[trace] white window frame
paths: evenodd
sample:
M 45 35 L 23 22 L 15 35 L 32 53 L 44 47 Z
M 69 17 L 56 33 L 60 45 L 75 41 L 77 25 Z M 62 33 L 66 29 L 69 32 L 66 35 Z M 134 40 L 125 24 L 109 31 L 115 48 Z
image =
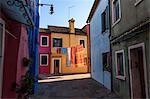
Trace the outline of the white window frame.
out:
M 120 0 L 118 0 L 119 4 L 119 19 L 115 21 L 114 17 L 115 19 L 114 12 L 114 2 L 117 0 L 112 0 L 112 27 L 113 27 L 118 23 L 120 22 L 121 18 L 121 5 Z
M 135 4 L 133 5 L 136 6 L 142 2 L 144 0 L 136 0 Z
M 51 73 L 54 74 L 54 67 L 55 69 L 54 64 L 54 60 L 57 60 L 55 59 L 59 60 L 60 64 L 59 62 L 59 73 L 62 73 L 61 68 L 62 70 L 61 63 L 62 65 L 61 60 L 61 58 L 52 58 L 52 66 Z
M 2 89 L 3 85 L 2 87 L 3 79 L 3 69 L 4 55 L 4 51 L 5 45 L 4 47 L 5 43 L 5 21 L 4 20 L 0 18 L 0 23 L 3 24 L 3 35 L 2 39 L 3 37 L 2 44 L 3 44 L 2 47 L 2 61 L 0 65 L 2 66 L 0 69 L 0 77 L 1 75 L 0 84 L 0 99 L 2 95 Z
M 40 45 L 43 47 L 48 47 L 49 45 L 49 36 L 43 36 L 43 34 L 40 38 Z M 42 45 L 42 38 L 45 37 L 47 38 L 47 45 Z
M 125 59 L 124 50 L 118 50 L 120 51 L 116 51 L 115 54 L 115 60 L 116 72 L 116 78 L 123 80 L 125 80 L 126 76 L 125 69 Z M 117 54 L 119 53 L 123 53 L 123 67 L 124 71 L 123 69 L 124 75 L 125 76 L 119 75 L 118 76 L 118 72 L 117 59 Z
M 49 58 L 49 55 L 47 54 L 40 54 L 40 66 L 48 66 L 49 61 L 48 63 Z M 47 56 L 47 64 L 42 64 L 42 56 Z

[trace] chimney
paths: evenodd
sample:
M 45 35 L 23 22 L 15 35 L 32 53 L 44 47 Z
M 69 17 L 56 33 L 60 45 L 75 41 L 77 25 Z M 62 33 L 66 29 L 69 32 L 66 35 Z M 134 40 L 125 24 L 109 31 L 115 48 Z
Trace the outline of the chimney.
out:
M 71 33 L 75 33 L 74 23 L 75 21 L 73 18 L 68 21 L 69 23 L 69 32 Z

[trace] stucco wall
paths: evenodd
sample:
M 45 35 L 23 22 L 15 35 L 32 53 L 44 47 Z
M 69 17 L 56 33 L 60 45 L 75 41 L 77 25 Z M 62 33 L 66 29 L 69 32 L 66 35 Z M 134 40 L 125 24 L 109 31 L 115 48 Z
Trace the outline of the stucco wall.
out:
M 50 35 L 52 34 L 48 33 L 40 33 L 39 36 L 39 74 L 50 74 L 50 64 L 51 64 L 50 60 L 51 46 L 51 36 Z M 48 61 L 48 66 L 41 66 L 40 63 L 41 59 L 40 61 L 40 54 L 48 54 L 48 58 L 49 56 Z M 48 41 L 49 45 L 50 46 L 44 47 L 43 47 L 40 45 L 41 41 L 41 36 L 48 36 L 49 38 L 49 43 Z
M 16 81 L 19 85 L 20 84 L 21 78 L 21 77 L 25 75 L 29 67 L 27 67 L 23 66 L 23 61 L 22 61 L 24 57 L 29 58 L 29 54 L 28 43 L 28 37 L 26 28 L 23 24 L 21 27 L 21 32 L 19 44 L 18 56 L 17 61 L 17 68 Z
M 147 78 L 148 88 L 150 84 L 150 72 L 149 74 L 150 67 L 149 62 L 148 64 L 150 58 L 149 53 L 149 36 L 150 34 L 148 29 L 144 27 L 145 28 L 140 28 L 139 31 L 133 32 L 135 31 L 130 32 L 133 34 L 135 33 L 137 35 L 133 35 L 132 39 L 131 37 L 127 39 L 128 38 L 124 37 L 125 41 L 122 41 L 115 44 L 111 44 L 112 50 L 112 55 L 113 73 L 113 87 L 114 91 L 118 93 L 124 97 L 125 98 L 130 98 L 131 94 L 130 95 L 131 89 L 130 80 L 129 75 L 130 77 L 129 68 L 128 47 L 131 46 L 141 43 L 144 43 L 145 47 L 146 59 L 146 63 L 147 71 L 145 71 L 147 75 Z M 119 22 L 115 25 L 113 26 L 112 24 L 111 38 L 113 38 L 125 33 L 126 32 L 134 28 L 138 25 L 140 26 L 140 24 L 149 18 L 149 12 L 150 12 L 149 8 L 150 1 L 148 0 L 143 0 L 137 5 L 135 5 L 135 1 L 137 0 L 120 0 L 121 4 L 121 18 Z M 115 51 L 120 50 L 121 50 L 124 49 L 125 53 L 125 70 L 126 78 L 125 80 L 121 80 L 116 78 L 116 72 L 115 55 Z M 150 91 L 147 92 L 150 94 Z M 109 0 L 111 1 L 113 0 Z M 122 90 L 123 89 L 125 90 Z
M 130 39 L 125 42 L 121 42 L 120 44 L 113 45 L 112 48 L 112 56 L 113 72 L 113 85 L 114 91 L 118 93 L 124 97 L 125 98 L 130 98 L 130 86 L 129 69 L 128 56 L 129 58 L 128 53 L 128 47 L 134 45 L 141 43 L 144 43 L 145 47 L 145 53 L 149 53 L 149 38 L 148 36 L 150 32 L 148 31 L 142 33 L 138 35 L 137 35 L 133 38 Z M 125 52 L 125 70 L 126 78 L 127 79 L 123 80 L 116 79 L 116 71 L 115 56 L 115 51 L 120 50 L 122 50 L 122 48 Z M 149 56 L 150 55 L 146 54 L 146 65 L 147 71 L 145 71 L 147 75 L 147 78 L 148 88 L 150 84 L 149 78 L 150 80 L 149 69 L 150 71 L 149 62 Z M 122 90 L 123 89 L 125 90 Z
M 108 0 L 101 0 L 99 3 L 99 4 L 91 20 L 90 25 L 90 31 L 91 47 L 91 68 L 92 78 L 93 78 L 105 86 L 109 89 L 111 89 L 111 77 L 110 73 L 104 72 L 103 71 L 102 57 L 102 53 L 109 52 L 110 50 L 109 35 L 109 31 L 105 31 L 107 32 L 102 34 L 101 30 L 102 32 L 101 16 L 102 12 L 106 9 L 106 7 L 108 4 Z
M 122 34 L 133 27 L 137 24 L 138 24 L 142 21 L 148 18 L 149 16 L 150 18 L 149 12 L 150 14 L 150 9 L 149 11 L 150 7 L 149 8 L 150 1 L 148 0 L 142 0 L 141 4 L 140 2 L 136 7 L 135 5 L 135 1 L 137 0 L 120 0 L 121 8 L 121 18 L 119 22 L 117 22 L 119 23 L 113 26 L 113 23 L 112 26 L 112 38 L 116 37 L 118 35 Z M 111 9 L 112 7 L 112 2 L 111 3 Z M 114 0 L 109 0 L 112 1 L 113 1 Z

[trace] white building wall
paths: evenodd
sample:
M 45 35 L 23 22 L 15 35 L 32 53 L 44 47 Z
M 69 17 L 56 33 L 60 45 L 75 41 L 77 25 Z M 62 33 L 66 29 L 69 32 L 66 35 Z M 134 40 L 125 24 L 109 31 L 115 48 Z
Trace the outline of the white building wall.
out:
M 104 71 L 103 73 L 103 66 L 102 53 L 109 52 L 110 50 L 109 35 L 109 31 L 105 32 L 107 33 L 102 34 L 101 29 L 102 26 L 101 21 L 101 15 L 104 11 L 108 5 L 108 0 L 100 0 L 99 4 L 91 20 L 90 25 L 91 44 L 91 70 L 92 78 L 104 85 L 106 88 L 111 89 L 111 77 L 110 72 Z

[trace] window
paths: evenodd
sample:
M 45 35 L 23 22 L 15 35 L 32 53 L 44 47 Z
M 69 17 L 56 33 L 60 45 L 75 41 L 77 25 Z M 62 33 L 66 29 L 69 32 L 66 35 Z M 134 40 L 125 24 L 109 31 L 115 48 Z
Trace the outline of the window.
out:
M 2 55 L 3 51 L 2 53 L 3 43 L 3 24 L 0 23 L 0 60 Z
M 142 2 L 144 0 L 135 0 L 135 4 L 134 5 L 136 6 Z
M 4 51 L 5 37 L 5 21 L 4 20 L 0 18 L 0 95 L 1 97 L 2 89 L 2 85 L 3 77 L 2 76 L 3 72 L 3 68 L 4 56 Z
M 103 70 L 105 71 L 109 71 L 110 73 L 110 63 L 109 65 L 110 54 L 111 53 L 107 52 L 102 54 L 103 60 Z
M 116 63 L 116 77 L 120 79 L 125 80 L 125 63 L 124 59 L 125 61 L 124 54 L 124 50 L 119 50 L 121 51 L 116 51 L 115 55 Z
M 53 47 L 62 47 L 62 38 L 53 38 Z
M 108 28 L 109 30 L 109 10 L 108 5 L 105 10 L 101 15 L 102 29 L 102 33 L 106 31 Z
M 80 40 L 80 46 L 82 44 L 85 49 L 85 44 L 84 40 Z
M 41 36 L 41 46 L 46 47 L 50 46 L 49 45 L 49 37 L 47 36 Z
M 48 54 L 40 54 L 40 65 L 43 66 L 48 66 Z
M 113 15 L 112 13 L 113 17 L 112 15 L 113 19 L 113 23 L 117 23 L 121 17 L 121 13 L 120 4 L 120 0 L 113 0 L 112 7 L 113 12 L 112 10 Z

